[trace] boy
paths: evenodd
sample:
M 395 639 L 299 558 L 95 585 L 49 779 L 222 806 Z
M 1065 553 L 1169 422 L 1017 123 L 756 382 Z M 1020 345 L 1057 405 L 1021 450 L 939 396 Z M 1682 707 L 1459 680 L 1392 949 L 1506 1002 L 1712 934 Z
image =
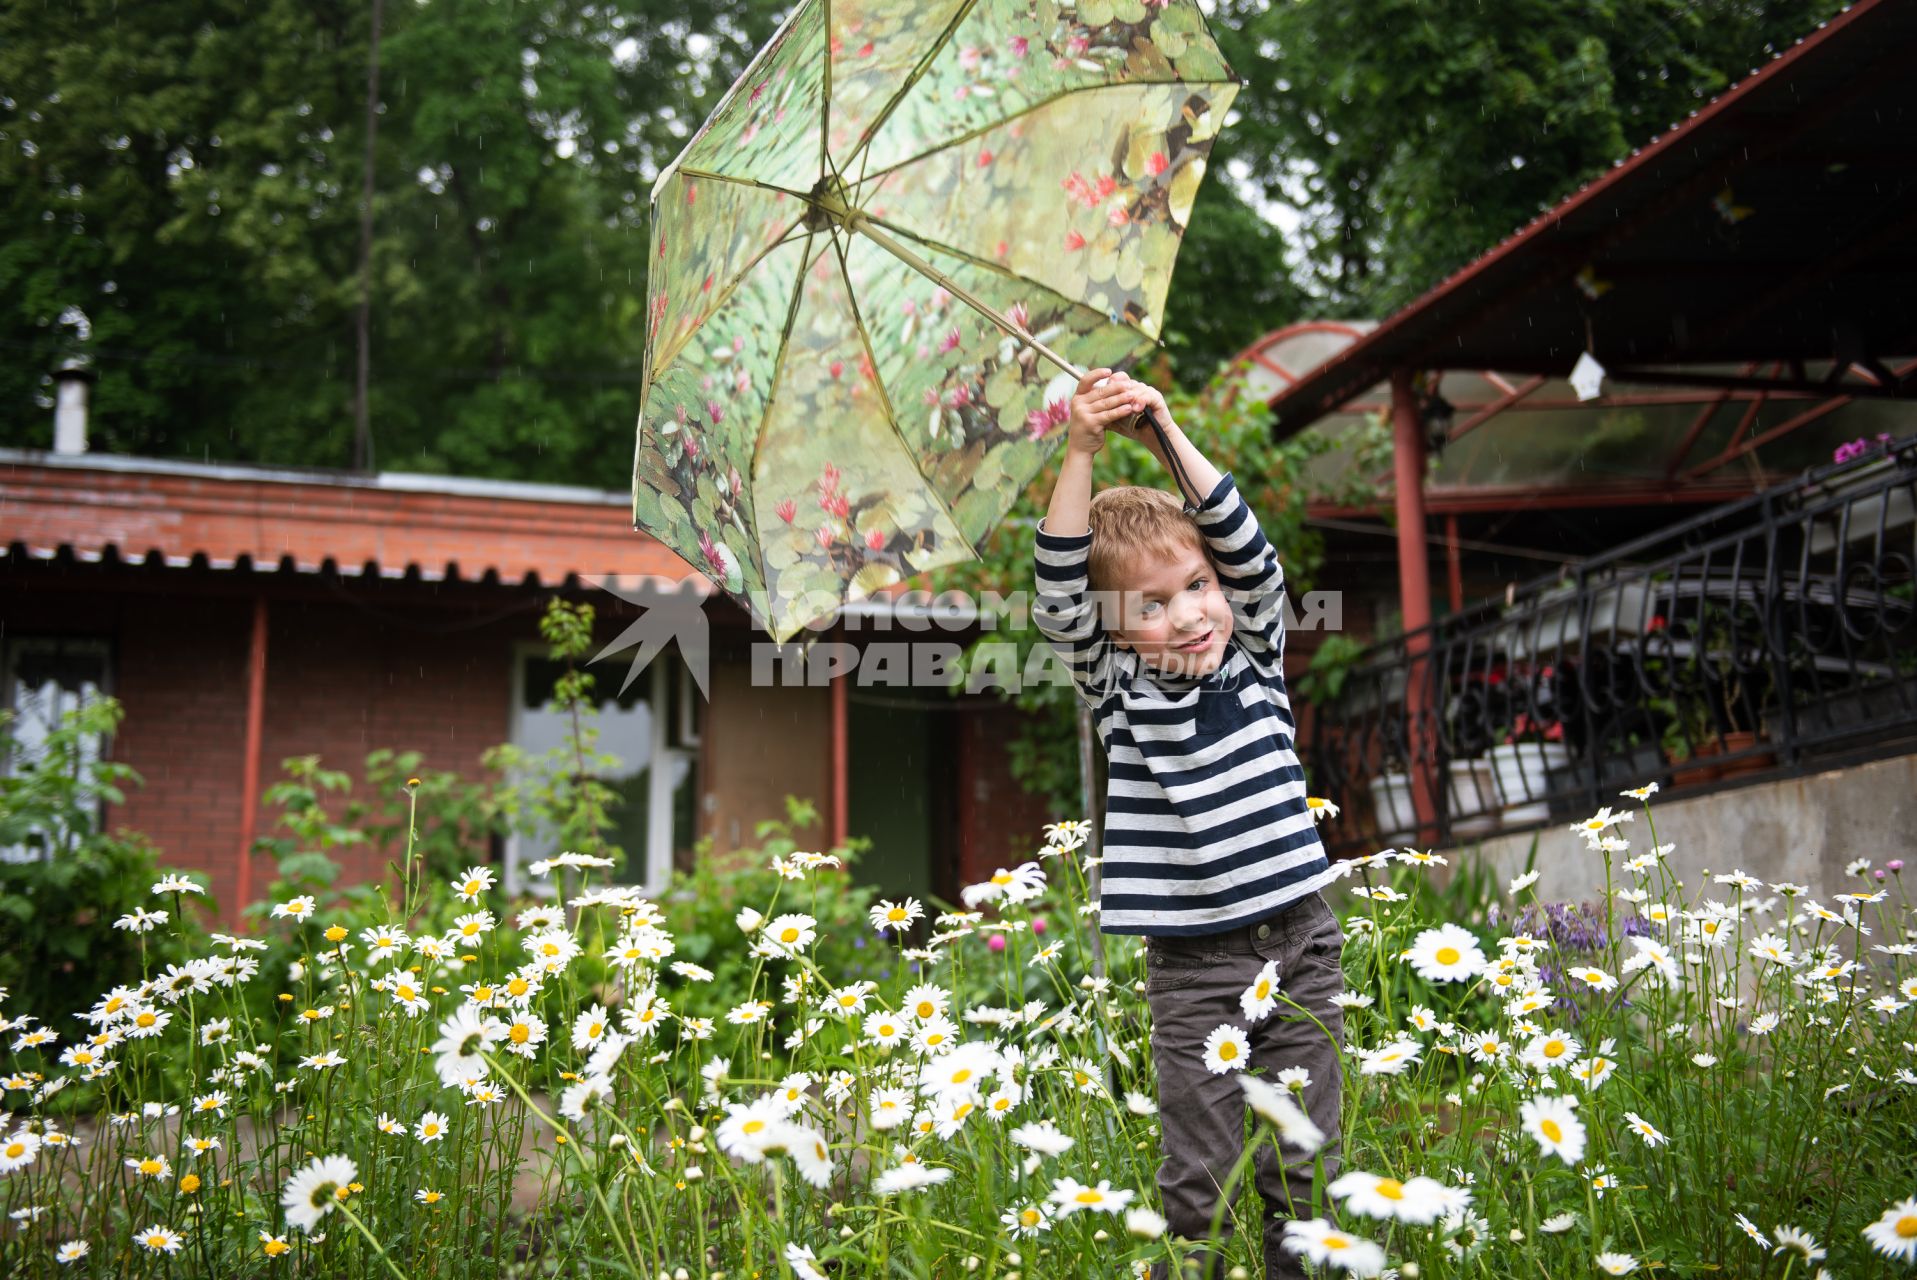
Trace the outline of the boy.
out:
M 1036 539 L 1037 627 L 1062 657 L 1093 712 L 1110 767 L 1100 906 L 1102 931 L 1146 935 L 1147 989 L 1163 1136 L 1158 1183 L 1170 1229 L 1193 1240 L 1208 1237 L 1219 1190 L 1241 1155 L 1245 1102 L 1235 1069 L 1215 1073 L 1206 1066 L 1206 1037 L 1225 1023 L 1248 1030 L 1252 1066 L 1308 1071 L 1301 1101 L 1328 1140 L 1319 1152 L 1327 1181 L 1338 1172 L 1342 1039 L 1342 933 L 1319 891 L 1336 877 L 1315 834 L 1283 676 L 1282 572 L 1254 517 L 1234 487 L 1181 433 L 1155 388 L 1099 368 L 1084 375 L 1071 404 L 1066 456 Z M 1282 1169 L 1267 1139 L 1255 1156 L 1255 1183 L 1268 1208 L 1263 1245 L 1267 1277 L 1303 1277 L 1300 1258 L 1281 1248 L 1286 1220 L 1312 1217 L 1312 1156 L 1287 1147 Z M 1193 489 L 1183 506 L 1164 490 L 1127 486 L 1092 494 L 1092 463 L 1109 430 L 1134 438 Z M 1282 994 L 1311 1012 L 1337 1042 L 1284 1003 L 1249 1027 L 1240 1000 L 1269 960 L 1276 962 Z M 1169 460 L 1147 424 L 1125 425 L 1140 411 L 1155 416 L 1174 455 Z M 1201 1274 L 1223 1273 L 1214 1254 Z

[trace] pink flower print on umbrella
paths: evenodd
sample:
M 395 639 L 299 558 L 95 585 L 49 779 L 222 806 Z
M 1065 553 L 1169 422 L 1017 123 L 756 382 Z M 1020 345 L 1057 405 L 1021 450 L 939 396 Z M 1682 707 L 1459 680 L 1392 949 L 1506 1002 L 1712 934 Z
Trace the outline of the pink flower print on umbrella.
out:
M 1124 205 L 1115 205 L 1108 211 L 1107 220 L 1109 225 L 1114 228 L 1120 228 L 1126 226 L 1130 220 L 1130 216 Z
M 972 403 L 972 393 L 969 385 L 962 384 L 950 390 L 946 399 L 950 407 L 956 410 L 965 408 Z
M 1052 401 L 1042 408 L 1032 410 L 1027 417 L 1028 439 L 1035 441 L 1053 429 L 1064 424 L 1069 418 L 1069 401 L 1062 397 Z
M 1009 49 L 1013 56 L 1022 59 L 1028 55 L 1030 43 L 1026 36 L 1013 36 L 1008 43 Z
M 1169 166 L 1168 158 L 1163 151 L 1154 151 L 1147 159 L 1146 166 L 1148 173 L 1154 177 L 1162 175 Z
M 1007 317 L 1019 330 L 1027 330 L 1029 321 L 1029 313 L 1025 303 L 1021 301 L 1014 303 L 1007 311 Z
M 994 158 L 994 153 L 988 149 L 982 149 L 979 154 L 977 161 L 977 166 L 981 168 L 988 167 L 992 162 Z
M 882 551 L 885 547 L 886 537 L 882 530 L 874 528 L 867 532 L 864 542 L 868 550 L 874 552 Z
M 736 569 L 730 550 L 723 545 L 715 542 L 708 533 L 702 530 L 699 535 L 700 548 L 706 563 L 713 575 L 723 582 L 733 577 Z
M 828 524 L 820 526 L 815 532 L 815 539 L 821 549 L 830 550 L 836 539 L 836 533 L 832 525 Z
M 960 49 L 958 57 L 959 66 L 970 73 L 976 71 L 980 65 L 982 57 L 981 52 L 976 46 L 967 46 Z
M 685 404 L 681 403 L 674 406 L 676 420 L 679 427 L 684 428 L 689 424 L 690 416 Z
M 700 447 L 697 437 L 689 432 L 681 436 L 685 453 L 688 460 L 696 460 L 700 451 Z
M 706 405 L 706 411 L 711 424 L 715 427 L 722 424 L 725 412 L 725 407 L 720 401 L 709 399 Z
M 823 501 L 822 505 L 833 515 L 841 519 L 849 517 L 849 500 L 844 494 L 833 494 Z
M 775 511 L 778 517 L 785 523 L 789 525 L 795 520 L 797 508 L 794 499 L 786 498 L 776 505 Z
M 1069 251 L 1076 251 L 1085 248 L 1086 241 L 1083 235 L 1074 229 L 1069 231 L 1065 238 L 1065 248 Z
M 842 474 L 839 468 L 827 462 L 823 467 L 818 483 L 822 493 L 830 493 L 836 490 Z
M 842 376 L 844 368 L 844 364 L 842 360 L 833 360 L 829 366 L 829 374 L 832 379 L 837 380 Z
M 958 348 L 962 342 L 961 332 L 957 326 L 953 326 L 941 340 L 939 347 L 939 354 L 948 354 Z

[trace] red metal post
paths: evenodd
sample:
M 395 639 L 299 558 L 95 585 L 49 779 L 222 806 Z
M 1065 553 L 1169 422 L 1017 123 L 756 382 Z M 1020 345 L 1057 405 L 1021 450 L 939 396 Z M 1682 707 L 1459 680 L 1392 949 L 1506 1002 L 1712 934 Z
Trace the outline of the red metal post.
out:
M 1436 842 L 1435 736 L 1428 688 L 1431 604 L 1423 482 L 1426 470 L 1426 443 L 1410 369 L 1398 369 L 1391 376 L 1397 530 L 1402 622 L 1407 644 L 1406 718 L 1413 805 L 1418 820 L 1420 844 Z
M 1463 595 L 1460 548 L 1457 515 L 1453 513 L 1445 516 L 1449 597 L 1450 610 L 1454 615 L 1463 611 Z
M 242 764 L 242 802 L 241 831 L 235 903 L 229 917 L 236 922 L 251 899 L 251 852 L 256 832 L 263 731 L 264 687 L 266 672 L 268 625 L 268 605 L 264 596 L 255 596 L 248 659 L 244 753 Z
M 847 840 L 849 828 L 847 694 L 853 672 L 847 671 L 834 676 L 830 683 L 831 717 L 830 731 L 832 814 L 832 847 L 842 847 Z M 836 630 L 836 638 L 843 641 L 846 633 L 842 626 Z

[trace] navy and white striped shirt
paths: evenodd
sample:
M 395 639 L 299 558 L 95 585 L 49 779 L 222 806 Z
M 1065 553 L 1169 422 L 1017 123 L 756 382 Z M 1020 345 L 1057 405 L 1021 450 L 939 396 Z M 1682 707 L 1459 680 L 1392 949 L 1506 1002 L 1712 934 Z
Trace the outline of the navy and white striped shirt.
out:
M 1315 831 L 1283 676 L 1283 575 L 1274 552 L 1228 472 L 1192 514 L 1217 566 L 1220 586 L 1233 609 L 1234 627 L 1217 670 L 1203 679 L 1166 677 L 1111 641 L 1090 595 L 1086 565 L 1092 534 L 1064 537 L 1037 526 L 1035 624 L 1067 665 L 1079 694 L 1091 705 L 1109 766 L 1100 912 L 1104 932 L 1166 936 L 1215 933 L 1271 916 L 1336 879 Z

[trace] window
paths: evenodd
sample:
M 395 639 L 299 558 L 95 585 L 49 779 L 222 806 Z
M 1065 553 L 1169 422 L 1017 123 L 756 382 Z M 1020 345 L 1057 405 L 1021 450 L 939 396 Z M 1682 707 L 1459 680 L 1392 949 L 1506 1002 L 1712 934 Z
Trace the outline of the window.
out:
M 609 838 L 626 851 L 626 862 L 618 878 L 655 894 L 664 891 L 677 851 L 689 850 L 695 837 L 698 739 L 702 715 L 686 669 L 675 652 L 657 655 L 623 693 L 618 689 L 625 676 L 623 667 L 596 672 L 598 749 L 619 761 L 601 779 L 617 793 Z M 525 646 L 516 655 L 510 740 L 528 754 L 541 755 L 565 742 L 570 726 L 568 717 L 551 706 L 554 687 L 567 668 L 540 646 Z M 508 838 L 505 884 L 508 892 L 552 892 L 551 880 L 525 874 L 523 866 L 561 851 L 551 832 L 521 831 Z
M 5 732 L 12 745 L 0 758 L 0 772 L 19 773 L 32 769 L 44 758 L 47 739 L 66 714 L 109 692 L 110 645 L 105 639 L 58 637 L 15 637 L 0 645 L 0 706 L 13 714 Z M 45 859 L 52 849 L 67 843 L 59 832 L 28 817 L 26 835 L 0 846 L 0 861 L 18 862 Z M 81 740 L 77 765 L 84 774 L 103 759 L 107 746 L 103 735 L 91 734 Z M 79 792 L 80 808 L 97 827 L 100 818 L 98 796 L 90 790 Z

